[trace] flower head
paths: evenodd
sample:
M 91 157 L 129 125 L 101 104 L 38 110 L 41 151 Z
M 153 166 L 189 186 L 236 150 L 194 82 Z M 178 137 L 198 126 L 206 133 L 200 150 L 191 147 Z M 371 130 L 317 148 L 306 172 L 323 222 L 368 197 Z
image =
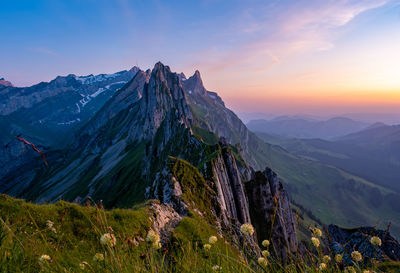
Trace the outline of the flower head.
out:
M 104 259 L 104 255 L 101 253 L 96 253 L 93 258 L 93 261 L 103 261 Z
M 46 221 L 46 225 L 48 228 L 52 228 L 54 224 L 55 223 L 49 220 Z
M 222 269 L 222 267 L 218 265 L 215 265 L 212 267 L 213 271 L 221 271 Z
M 377 246 L 381 246 L 382 244 L 382 243 L 381 239 L 377 236 L 372 236 L 374 237 L 371 237 L 370 241 L 372 245 Z
M 203 248 L 206 250 L 210 250 L 211 249 L 211 245 L 209 244 L 204 244 Z
M 84 270 L 85 268 L 85 264 L 84 263 L 80 263 L 79 266 L 81 270 Z
M 106 233 L 102 235 L 100 239 L 100 243 L 103 245 L 110 246 L 110 247 L 114 247 L 116 244 L 116 238 L 113 234 L 109 233 Z
M 264 240 L 263 239 L 262 244 L 264 247 L 268 247 L 270 245 L 270 241 L 268 240 Z
M 318 228 L 314 228 L 313 227 L 312 232 L 315 237 L 321 237 L 322 235 L 322 231 Z
M 268 250 L 265 250 L 261 252 L 263 257 L 268 258 L 266 257 L 270 256 L 270 254 Z
M 319 270 L 323 271 L 324 270 L 328 267 L 327 266 L 325 263 L 320 263 L 319 268 Z
M 264 257 L 259 257 L 257 261 L 258 261 L 258 263 L 262 266 L 267 266 L 268 264 L 267 258 L 266 260 Z
M 240 228 L 240 231 L 245 235 L 247 235 L 252 236 L 254 233 L 254 228 L 251 224 L 247 223 L 243 224 Z
M 146 240 L 147 242 L 152 244 L 152 245 L 156 250 L 161 249 L 162 246 L 160 242 L 160 238 L 159 234 L 152 230 L 150 230 L 147 235 L 146 238 Z
M 327 255 L 324 255 L 323 258 L 322 257 L 324 263 L 327 264 L 331 261 L 331 257 Z
M 340 254 L 336 254 L 335 256 L 335 260 L 338 264 L 339 263 L 342 261 L 343 257 L 344 256 Z
M 48 255 L 44 254 L 40 256 L 39 261 L 41 263 L 51 261 L 51 257 Z
M 215 244 L 218 240 L 216 236 L 210 236 L 209 239 L 209 243 L 211 244 Z
M 318 238 L 314 237 L 312 237 L 311 240 L 314 246 L 318 248 L 320 246 L 320 242 Z
M 361 253 L 357 251 L 353 251 L 351 254 L 352 259 L 357 262 L 363 261 L 362 260 L 363 258 Z
M 159 243 L 160 239 L 160 238 L 159 234 L 152 230 L 150 230 L 147 235 L 146 237 L 146 241 L 149 243 L 155 244 Z

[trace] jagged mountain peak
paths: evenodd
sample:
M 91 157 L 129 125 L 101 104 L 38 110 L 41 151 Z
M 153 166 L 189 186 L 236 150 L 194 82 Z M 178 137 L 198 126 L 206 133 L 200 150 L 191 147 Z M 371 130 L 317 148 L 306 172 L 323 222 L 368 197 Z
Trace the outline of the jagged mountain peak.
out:
M 194 74 L 186 80 L 184 82 L 185 87 L 188 93 L 190 94 L 194 93 L 195 94 L 199 94 L 204 95 L 208 92 L 207 91 L 204 86 L 203 83 L 200 73 L 197 69 Z
M 137 73 L 135 72 L 137 72 L 141 70 L 138 66 L 134 66 L 130 69 L 129 70 L 129 71 Z
M 200 79 L 201 81 L 201 75 L 199 70 L 195 70 L 195 72 L 193 76 L 194 76 Z
M 163 82 L 169 86 L 172 84 L 174 84 L 174 80 L 175 81 L 179 82 L 179 76 L 171 71 L 170 67 L 165 65 L 160 62 L 157 62 L 151 72 L 151 79 L 155 79 L 159 81 Z

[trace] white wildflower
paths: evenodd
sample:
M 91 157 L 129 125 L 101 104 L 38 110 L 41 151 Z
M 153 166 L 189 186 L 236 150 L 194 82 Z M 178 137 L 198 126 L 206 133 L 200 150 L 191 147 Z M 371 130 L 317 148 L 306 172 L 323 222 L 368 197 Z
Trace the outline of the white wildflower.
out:
M 254 228 L 251 224 L 247 223 L 246 223 L 241 226 L 240 230 L 243 234 L 251 236 L 254 234 Z
M 100 243 L 103 245 L 110 246 L 110 247 L 114 247 L 116 244 L 116 238 L 113 234 L 109 233 L 106 233 L 102 235 L 100 239 Z
M 210 237 L 209 238 L 209 243 L 211 244 L 215 244 L 218 240 L 216 236 L 212 236 Z

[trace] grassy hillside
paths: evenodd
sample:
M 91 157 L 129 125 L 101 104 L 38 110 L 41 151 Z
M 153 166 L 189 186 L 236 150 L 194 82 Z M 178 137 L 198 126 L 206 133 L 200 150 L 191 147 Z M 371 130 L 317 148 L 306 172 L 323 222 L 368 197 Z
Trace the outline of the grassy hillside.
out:
M 389 203 L 380 201 L 385 196 L 393 195 L 393 191 L 375 184 L 367 180 L 351 174 L 333 166 L 295 155 L 277 145 L 271 145 L 267 144 L 264 151 L 267 156 L 266 163 L 283 178 L 287 185 L 288 190 L 294 200 L 309 210 L 324 223 L 334 223 L 347 227 L 362 226 L 360 225 L 376 226 L 380 228 L 385 229 L 388 223 L 392 221 L 391 231 L 396 237 L 400 237 L 400 211 L 395 209 Z M 267 136 L 266 141 L 277 141 L 277 137 Z
M 329 141 L 318 139 L 294 139 L 282 138 L 262 133 L 256 133 L 264 140 L 269 143 L 280 145 L 292 153 L 309 158 L 338 167 L 346 171 L 366 179 L 378 185 L 400 192 L 400 172 L 397 170 L 400 165 L 400 126 L 388 126 L 384 125 L 378 127 L 369 129 L 343 137 L 334 141 Z
M 293 261 L 285 266 L 279 264 L 269 256 L 267 264 L 257 262 L 257 258 L 241 254 L 241 246 L 234 245 L 226 234 L 221 233 L 199 214 L 192 212 L 182 219 L 173 231 L 169 242 L 163 244 L 161 248 L 147 241 L 149 232 L 152 228 L 154 212 L 149 202 L 130 209 L 120 209 L 106 210 L 93 206 L 81 206 L 61 201 L 50 205 L 36 205 L 0 194 L 0 272 L 192 272 L 321 272 L 317 269 L 322 261 L 317 253 L 308 258 Z M 378 272 L 397 272 L 386 269 L 382 271 L 381 269 L 399 265 L 383 263 L 372 267 Z M 341 272 L 337 264 L 333 262 L 327 264 L 327 272 Z M 116 238 L 115 245 L 113 240 L 106 241 L 101 239 L 102 235 L 107 233 Z M 210 236 L 217 236 L 217 242 L 211 246 L 208 241 Z M 300 218 L 311 223 L 310 219 L 301 214 Z M 211 249 L 206 249 L 208 243 Z
M 132 209 L 116 209 L 108 211 L 102 210 L 93 206 L 85 207 L 61 201 L 51 205 L 37 205 L 0 195 L 0 272 L 77 272 L 155 272 L 168 271 L 189 272 L 193 268 L 211 269 L 215 262 L 226 268 L 245 270 L 248 265 L 242 265 L 238 263 L 230 265 L 229 259 L 238 258 L 238 250 L 221 240 L 211 247 L 213 251 L 221 253 L 221 257 L 210 257 L 203 248 L 210 236 L 218 236 L 217 231 L 197 215 L 191 214 L 184 218 L 174 230 L 171 243 L 158 250 L 154 248 L 145 241 L 147 233 L 152 227 L 151 217 L 154 212 L 148 203 L 136 207 Z M 101 244 L 100 239 L 101 235 L 110 231 L 116 236 L 116 247 L 108 247 Z M 50 255 L 51 261 L 38 262 L 42 255 Z M 104 257 L 104 261 L 95 261 L 96 254 Z M 48 221 L 53 223 L 51 228 Z M 228 257 L 223 258 L 222 253 Z M 167 255 L 171 256 L 166 260 Z

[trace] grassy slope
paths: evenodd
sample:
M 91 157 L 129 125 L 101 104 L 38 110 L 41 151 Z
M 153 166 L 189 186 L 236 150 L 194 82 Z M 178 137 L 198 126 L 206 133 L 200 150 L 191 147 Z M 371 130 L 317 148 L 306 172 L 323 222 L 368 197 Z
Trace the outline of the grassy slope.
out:
M 61 201 L 50 205 L 36 205 L 0 194 L 0 272 L 38 272 L 42 269 L 37 259 L 42 255 L 47 253 L 53 261 L 45 266 L 45 272 L 83 272 L 78 265 L 84 261 L 88 263 L 94 272 L 158 272 L 162 271 L 175 272 L 188 272 L 197 267 L 211 271 L 211 266 L 217 263 L 227 268 L 234 270 L 244 267 L 230 262 L 226 259 L 217 256 L 209 258 L 202 246 L 208 241 L 209 236 L 218 236 L 215 229 L 196 213 L 191 213 L 181 221 L 172 234 L 172 244 L 165 249 L 157 251 L 149 246 L 143 239 L 152 225 L 150 218 L 153 212 L 148 205 L 144 204 L 131 209 L 115 209 L 108 211 L 100 210 L 94 207 L 85 207 Z M 238 259 L 238 250 L 221 240 L 213 246 L 211 251 L 226 254 L 232 259 Z M 100 244 L 99 239 L 102 234 L 107 232 L 110 226 L 117 239 L 117 247 L 109 250 Z M 96 262 L 92 259 L 97 252 L 105 255 L 105 262 Z M 54 222 L 55 233 L 46 224 L 47 219 Z M 138 246 L 128 244 L 128 240 L 137 240 Z M 171 255 L 167 261 L 164 255 L 168 250 Z
M 392 189 L 396 191 L 400 191 L 400 185 L 397 183 L 400 178 L 400 174 L 397 170 L 400 165 L 399 150 L 400 152 L 399 138 L 395 133 L 400 134 L 400 130 L 389 127 L 389 132 L 382 136 L 379 135 L 379 127 L 377 132 L 369 130 L 358 134 L 354 134 L 354 140 L 349 136 L 337 141 L 329 141 L 318 139 L 288 139 L 276 137 L 261 133 L 256 133 L 268 143 L 280 145 L 292 153 L 305 157 L 311 158 L 340 168 L 384 187 Z
M 143 204 L 130 209 L 101 210 L 95 207 L 85 207 L 61 201 L 54 204 L 37 205 L 0 194 L 0 272 L 105 272 L 109 273 L 114 272 L 214 272 L 213 266 L 217 265 L 221 267 L 220 272 L 273 272 L 277 273 L 290 272 L 305 272 L 316 273 L 319 262 L 315 255 L 315 261 L 295 260 L 284 268 L 271 258 L 268 268 L 264 268 L 256 264 L 256 257 L 243 258 L 239 251 L 240 246 L 234 246 L 228 237 L 219 235 L 216 229 L 201 216 L 192 211 L 182 219 L 171 235 L 171 242 L 158 251 L 144 240 L 152 225 L 150 218 L 153 213 L 148 204 Z M 108 247 L 101 245 L 100 240 L 101 235 L 111 231 L 116 237 L 116 247 Z M 384 270 L 378 270 L 374 268 L 376 272 L 398 272 L 399 263 L 384 263 L 379 266 Z M 217 236 L 218 240 L 208 251 L 203 248 L 210 236 Z M 313 224 L 312 220 L 302 213 L 300 217 L 303 224 Z M 309 241 L 309 232 L 304 226 L 301 234 L 305 236 L 301 241 Z M 39 262 L 39 258 L 44 254 L 51 256 L 51 262 Z M 341 272 L 332 262 L 326 272 Z M 93 259 L 97 252 L 105 256 L 104 261 L 97 261 Z M 48 219 L 53 222 L 54 231 L 47 226 Z M 79 267 L 85 262 L 84 268 Z
M 375 197 L 371 191 L 374 188 L 379 189 L 382 194 L 390 193 L 392 191 L 376 185 L 366 180 L 350 174 L 332 166 L 296 156 L 276 145 L 267 145 L 268 149 L 264 152 L 268 155 L 267 163 L 287 183 L 290 194 L 295 201 L 311 211 L 316 216 L 325 223 L 332 223 L 348 227 L 363 225 L 377 226 L 380 228 L 385 228 L 389 221 L 393 222 L 391 230 L 396 237 L 400 237 L 400 212 L 394 210 L 388 205 L 383 203 L 379 207 L 373 203 Z M 274 140 L 270 136 L 267 140 Z

